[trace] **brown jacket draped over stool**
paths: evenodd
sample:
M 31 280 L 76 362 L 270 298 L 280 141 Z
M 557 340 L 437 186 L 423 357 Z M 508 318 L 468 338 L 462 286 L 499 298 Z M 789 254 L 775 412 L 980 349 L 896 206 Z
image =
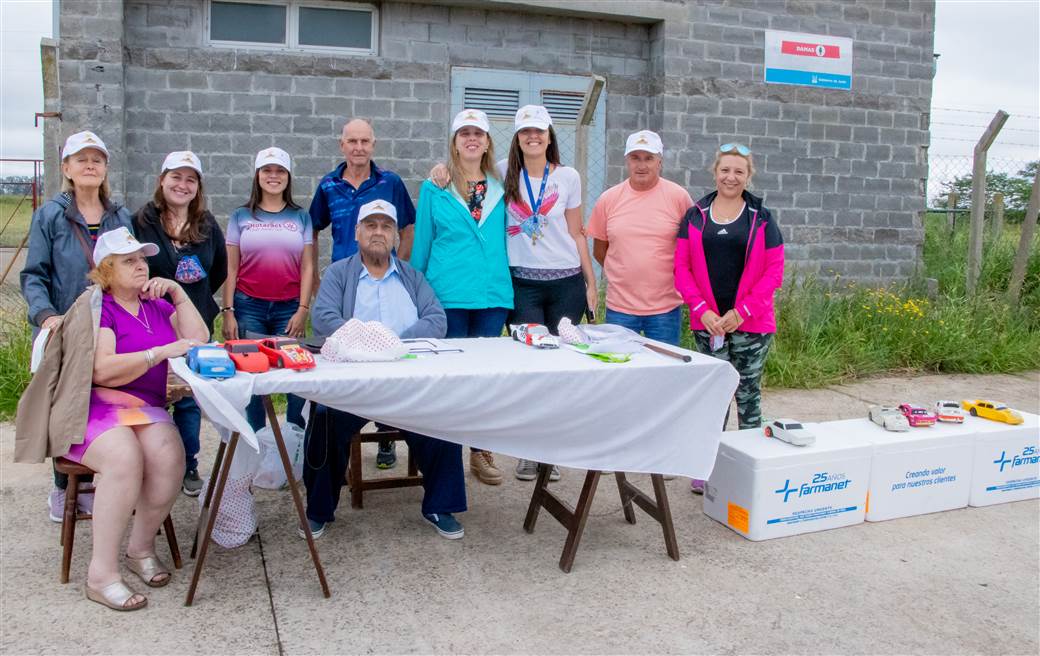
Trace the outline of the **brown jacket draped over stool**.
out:
M 91 286 L 82 293 L 70 308 L 59 325 L 51 330 L 40 365 L 20 398 L 17 409 L 14 461 L 20 463 L 38 463 L 49 457 L 58 457 L 66 454 L 73 444 L 83 443 L 87 423 L 94 367 L 95 337 L 99 328 L 102 293 L 99 287 Z

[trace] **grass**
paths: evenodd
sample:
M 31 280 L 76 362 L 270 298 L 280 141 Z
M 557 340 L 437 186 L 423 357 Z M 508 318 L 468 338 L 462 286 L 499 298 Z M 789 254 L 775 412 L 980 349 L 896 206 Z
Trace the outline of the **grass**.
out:
M 22 316 L 15 317 L 5 312 L 0 318 L 0 333 L 2 337 L 0 344 L 0 419 L 5 421 L 13 418 L 17 409 L 17 404 L 23 390 L 30 380 L 29 365 L 32 347 L 31 332 L 27 322 Z
M 32 213 L 31 198 L 25 198 L 23 202 L 21 196 L 0 196 L 0 246 L 9 247 L 17 247 L 28 232 L 30 225 Z
M 984 265 L 976 297 L 967 298 L 964 290 L 967 244 L 967 225 L 950 235 L 941 216 L 926 217 L 922 279 L 878 289 L 843 282 L 840 277 L 824 280 L 811 277 L 789 281 L 777 296 L 778 332 L 763 375 L 766 386 L 814 388 L 888 372 L 917 373 L 1010 373 L 1040 368 L 1040 250 L 1035 245 L 1023 288 L 1022 304 L 1014 308 L 1004 296 L 1021 227 L 1010 225 L 999 239 L 990 239 L 985 246 Z M 938 280 L 938 293 L 931 297 L 924 293 L 924 277 Z
M 882 373 L 1011 373 L 1040 368 L 1040 248 L 1034 243 L 1019 306 L 1010 306 L 1004 296 L 1020 232 L 1020 225 L 1009 225 L 998 240 L 987 235 L 983 267 L 976 297 L 968 299 L 964 290 L 967 244 L 967 225 L 950 234 L 941 215 L 926 216 L 921 278 L 885 288 L 871 288 L 834 278 L 807 277 L 788 281 L 776 296 L 778 331 L 763 377 L 766 387 L 817 388 Z M 0 419 L 9 420 L 14 414 L 19 396 L 29 380 L 30 330 L 24 319 L 24 304 L 6 298 L 0 318 Z M 694 349 L 684 307 L 682 345 Z M 939 291 L 929 297 L 923 278 L 937 279 Z M 284 397 L 276 401 L 279 411 L 284 410 Z M 213 334 L 220 335 L 219 316 Z

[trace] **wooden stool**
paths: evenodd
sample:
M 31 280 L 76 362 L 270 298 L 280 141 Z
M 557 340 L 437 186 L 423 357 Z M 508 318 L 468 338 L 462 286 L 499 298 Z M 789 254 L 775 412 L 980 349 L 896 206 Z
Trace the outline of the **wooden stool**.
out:
M 94 470 L 60 456 L 53 461 L 55 470 L 68 476 L 68 483 L 65 494 L 65 500 L 59 544 L 63 547 L 60 582 L 64 584 L 68 582 L 70 569 L 76 521 L 93 519 L 91 514 L 77 513 L 77 499 L 80 493 L 93 495 L 95 491 L 93 485 L 79 491 L 79 481 L 81 477 L 95 474 Z M 168 515 L 163 525 L 176 570 L 183 567 L 171 517 Z
M 419 474 L 415 460 L 409 451 L 407 474 L 402 476 L 385 477 L 367 480 L 363 478 L 362 471 L 361 444 L 385 441 L 404 441 L 399 431 L 395 430 L 387 430 L 356 434 L 351 440 L 347 480 L 350 491 L 352 508 L 359 509 L 363 508 L 363 494 L 365 490 L 388 489 L 422 485 L 423 477 Z

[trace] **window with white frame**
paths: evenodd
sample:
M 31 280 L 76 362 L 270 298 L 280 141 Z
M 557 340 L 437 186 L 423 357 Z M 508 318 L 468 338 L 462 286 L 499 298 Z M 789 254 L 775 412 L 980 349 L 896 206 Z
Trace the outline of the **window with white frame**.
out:
M 345 52 L 353 54 L 375 54 L 377 50 L 378 11 L 374 5 L 326 0 L 209 0 L 208 7 L 207 35 L 210 45 L 233 47 L 275 48 Z

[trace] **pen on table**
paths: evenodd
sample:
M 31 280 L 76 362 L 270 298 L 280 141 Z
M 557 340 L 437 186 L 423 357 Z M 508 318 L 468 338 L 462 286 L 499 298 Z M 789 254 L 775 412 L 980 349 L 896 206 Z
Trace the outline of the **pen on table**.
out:
M 689 362 L 693 359 L 690 355 L 677 352 L 645 342 L 644 341 L 643 346 L 657 353 L 680 360 L 684 362 Z

